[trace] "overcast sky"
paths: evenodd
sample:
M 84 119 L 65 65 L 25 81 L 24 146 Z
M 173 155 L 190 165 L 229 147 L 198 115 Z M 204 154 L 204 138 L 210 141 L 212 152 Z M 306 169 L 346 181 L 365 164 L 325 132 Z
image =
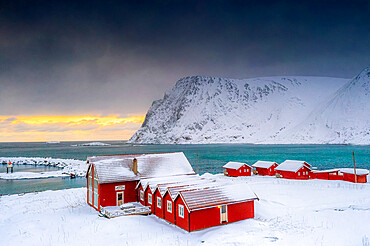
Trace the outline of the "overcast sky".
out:
M 144 114 L 153 100 L 161 98 L 166 90 L 170 89 L 179 78 L 191 75 L 205 75 L 238 78 L 278 75 L 305 75 L 343 77 L 349 78 L 354 76 L 370 63 L 370 1 L 312 1 L 308 4 L 301 1 L 147 1 L 87 1 L 77 3 L 73 1 L 13 1 L 1 2 L 0 15 L 0 115 L 98 114 L 102 115 L 117 114 L 122 116 Z

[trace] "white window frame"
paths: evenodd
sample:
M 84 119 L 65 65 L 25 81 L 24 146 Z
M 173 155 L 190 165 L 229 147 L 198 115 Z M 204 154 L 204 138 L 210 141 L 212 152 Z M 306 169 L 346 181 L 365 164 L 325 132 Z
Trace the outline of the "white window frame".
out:
M 246 169 L 244 169 L 244 172 L 246 172 Z
M 152 204 L 152 194 L 148 193 L 148 203 L 151 204 Z
M 144 191 L 142 190 L 140 190 L 140 200 L 143 201 L 144 201 Z
M 300 176 L 300 172 L 298 172 L 298 176 Z
M 180 204 L 178 206 L 179 214 L 178 212 L 179 217 L 184 218 L 184 206 Z
M 169 199 L 167 202 L 167 212 L 172 213 L 172 203 Z
M 157 202 L 157 207 L 160 208 L 161 208 L 161 199 L 162 201 L 161 197 L 158 196 L 156 200 Z

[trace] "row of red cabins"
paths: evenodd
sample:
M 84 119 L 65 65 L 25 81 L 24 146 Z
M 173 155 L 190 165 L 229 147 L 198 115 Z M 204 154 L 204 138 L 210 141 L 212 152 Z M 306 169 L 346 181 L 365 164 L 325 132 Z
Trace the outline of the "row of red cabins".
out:
M 160 154 L 146 154 L 103 156 L 96 156 L 88 157 L 89 166 L 87 174 L 87 203 L 100 212 L 102 207 L 117 206 L 131 202 L 139 202 L 145 206 L 150 206 L 152 213 L 159 217 L 188 231 L 192 231 L 229 223 L 254 217 L 254 200 L 259 198 L 252 192 L 247 184 L 230 185 L 199 177 L 194 171 L 183 153 L 162 153 Z
M 234 177 L 241 176 L 251 176 L 253 171 L 252 168 L 254 168 L 254 173 L 258 175 L 262 175 L 275 176 L 282 178 L 291 179 L 313 179 L 336 180 L 342 180 L 352 182 L 356 182 L 357 177 L 357 183 L 366 183 L 367 181 L 368 170 L 364 169 L 357 169 L 355 176 L 354 169 L 348 168 L 335 169 L 325 170 L 312 170 L 311 165 L 306 162 L 302 161 L 291 160 L 287 160 L 279 165 L 275 162 L 263 161 L 257 161 L 254 165 L 250 166 L 245 163 L 235 162 L 230 162 L 223 166 L 225 175 Z

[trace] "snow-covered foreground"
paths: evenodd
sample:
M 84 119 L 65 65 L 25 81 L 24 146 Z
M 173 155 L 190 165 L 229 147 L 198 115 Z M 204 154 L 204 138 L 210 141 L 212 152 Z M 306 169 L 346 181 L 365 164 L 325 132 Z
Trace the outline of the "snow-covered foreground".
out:
M 15 165 L 39 165 L 50 166 L 62 168 L 60 171 L 52 171 L 39 173 L 21 172 L 16 172 L 16 166 L 14 168 L 15 172 L 12 174 L 0 173 L 0 179 L 20 179 L 43 178 L 67 176 L 70 174 L 74 174 L 81 177 L 85 176 L 87 171 L 88 165 L 86 161 L 71 159 L 52 158 L 34 157 L 0 157 L 0 164 L 5 163 L 11 162 Z
M 0 197 L 0 245 L 132 245 L 265 245 L 370 245 L 370 184 L 354 184 L 342 181 L 312 180 L 303 181 L 278 179 L 271 177 L 257 177 L 231 178 L 220 175 L 205 175 L 203 176 L 236 182 L 247 182 L 260 198 L 255 204 L 256 215 L 254 219 L 247 220 L 190 233 L 176 227 L 152 215 L 148 216 L 131 216 L 108 219 L 98 216 L 97 212 L 86 204 L 86 188 L 41 192 L 37 194 L 14 195 Z

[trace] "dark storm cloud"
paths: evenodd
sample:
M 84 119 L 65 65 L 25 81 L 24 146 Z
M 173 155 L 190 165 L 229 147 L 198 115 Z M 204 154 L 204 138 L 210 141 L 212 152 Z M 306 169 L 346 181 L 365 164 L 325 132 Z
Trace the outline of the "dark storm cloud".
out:
M 370 64 L 369 60 L 370 28 L 370 5 L 369 1 L 222 1 L 70 1 L 9 1 L 0 7 L 0 115 L 27 114 L 130 114 L 145 113 L 153 99 L 160 98 L 180 77 L 199 74 L 240 78 L 275 75 L 305 75 L 351 77 Z

